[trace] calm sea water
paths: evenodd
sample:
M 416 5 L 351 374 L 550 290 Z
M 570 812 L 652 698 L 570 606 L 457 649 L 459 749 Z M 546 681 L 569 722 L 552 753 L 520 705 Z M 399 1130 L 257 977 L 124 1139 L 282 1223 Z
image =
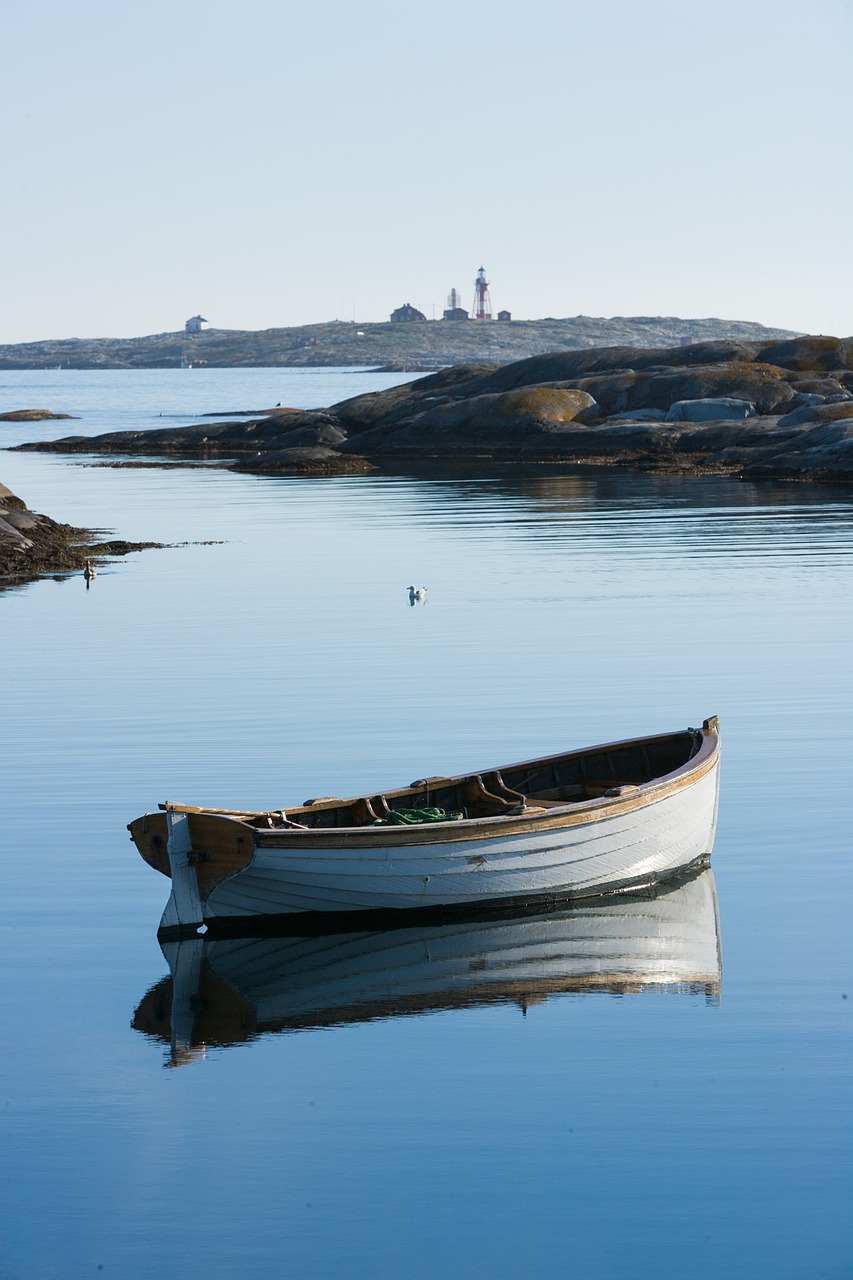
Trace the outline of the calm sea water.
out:
M 78 575 L 0 594 L 3 826 L 0 1277 L 10 1280 L 177 1275 L 219 1277 L 573 1277 L 577 1280 L 756 1276 L 785 1280 L 850 1276 L 850 810 L 853 503 L 847 495 L 804 488 L 634 476 L 257 478 L 204 469 L 109 469 L 84 458 L 0 453 L 0 479 L 38 511 L 125 537 L 177 544 L 113 562 L 88 591 Z M 130 845 L 124 824 L 164 798 L 229 807 L 286 805 L 312 794 L 351 792 L 699 722 L 720 714 L 725 754 L 715 872 L 723 971 L 720 989 L 636 982 L 520 1000 L 477 1000 L 416 1015 L 371 1018 L 365 1007 L 322 1027 L 320 987 L 306 964 L 273 967 L 265 1010 L 315 1008 L 305 1031 L 279 1018 L 170 1070 L 170 1045 L 136 1011 L 163 1015 L 168 967 L 154 936 L 167 889 Z M 191 371 L 92 373 L 60 372 L 0 375 L 0 410 L 38 406 L 80 414 L 80 421 L 0 426 L 4 442 L 198 419 L 201 413 L 284 404 L 315 406 L 405 379 L 350 371 Z M 444 939 L 421 940 L 412 972 L 393 954 L 368 994 L 413 982 L 424 1006 Z M 636 946 L 690 950 L 695 921 L 655 934 L 656 904 Z M 494 941 L 464 942 L 458 975 L 491 965 Z M 407 584 L 428 586 L 428 604 L 409 608 Z M 352 983 L 350 960 L 324 976 Z M 575 953 L 597 927 L 571 933 Z M 191 1017 L 212 1014 L 199 992 Z

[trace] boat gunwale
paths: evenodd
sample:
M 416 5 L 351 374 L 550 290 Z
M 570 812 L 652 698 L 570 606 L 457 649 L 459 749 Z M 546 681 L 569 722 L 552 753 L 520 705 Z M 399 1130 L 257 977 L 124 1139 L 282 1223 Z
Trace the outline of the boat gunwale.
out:
M 251 838 L 252 856 L 260 852 L 300 848 L 322 850 L 367 847 L 393 849 L 444 844 L 458 844 L 594 825 L 656 804 L 697 782 L 719 764 L 720 738 L 717 716 L 704 721 L 702 729 L 685 729 L 602 744 L 498 767 L 502 770 L 525 770 L 552 762 L 666 741 L 686 733 L 702 734 L 697 752 L 676 769 L 624 790 L 622 794 L 570 801 L 537 810 L 535 804 L 511 816 L 505 814 L 424 824 L 311 828 L 257 827 L 250 821 L 279 811 L 209 809 L 167 801 L 158 807 L 163 820 L 169 812 L 216 819 L 232 824 Z M 474 772 L 428 779 L 433 784 L 450 785 L 478 775 Z M 323 803 L 323 808 L 343 807 L 365 797 L 358 796 L 347 799 L 339 798 Z M 389 789 L 385 794 L 402 798 L 406 793 L 418 795 L 418 788 Z M 140 848 L 144 860 L 163 874 L 170 876 L 167 866 L 161 866 Z M 128 825 L 134 839 L 133 826 L 157 815 L 148 813 Z M 290 810 L 291 814 L 305 808 L 304 804 Z
M 618 794 L 562 803 L 538 811 L 420 824 L 409 826 L 397 825 L 307 828 L 255 828 L 248 822 L 240 823 L 252 832 L 256 850 L 272 850 L 304 845 L 333 848 L 372 844 L 378 840 L 392 847 L 464 842 L 536 831 L 591 825 L 656 803 L 696 782 L 717 765 L 719 759 L 720 735 L 714 716 L 701 729 L 702 740 L 696 753 L 678 768 Z M 551 761 L 598 753 L 670 739 L 691 730 L 680 730 L 675 732 L 619 741 L 500 766 L 501 771 L 540 766 Z M 442 785 L 453 785 L 477 774 L 472 772 L 429 780 Z M 343 807 L 364 797 L 358 796 L 337 800 L 325 807 Z M 389 789 L 388 795 L 396 791 L 418 793 L 416 788 Z M 535 797 L 530 797 L 529 810 L 536 810 Z

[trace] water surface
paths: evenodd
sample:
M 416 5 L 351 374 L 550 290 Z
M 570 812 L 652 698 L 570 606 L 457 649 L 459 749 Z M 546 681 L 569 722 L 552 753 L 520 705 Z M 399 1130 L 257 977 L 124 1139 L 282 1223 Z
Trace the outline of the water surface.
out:
M 3 1139 L 1 1275 L 12 1280 L 104 1275 L 459 1277 L 841 1277 L 849 1274 L 849 1021 L 851 500 L 795 486 L 623 475 L 259 478 L 212 469 L 116 470 L 76 457 L 0 453 L 0 478 L 38 511 L 125 537 L 182 544 L 113 561 L 87 592 L 80 575 L 31 584 L 0 595 L 3 726 Z M 168 885 L 136 856 L 124 823 L 162 800 L 266 808 L 329 792 L 345 794 L 695 723 L 719 713 L 725 740 L 720 819 L 713 859 L 723 971 L 718 991 L 644 982 L 544 992 L 542 1001 L 482 1000 L 339 1021 L 317 1029 L 268 1027 L 170 1070 L 171 1045 L 131 1025 L 143 1000 L 170 972 L 154 936 Z M 0 411 L 34 405 L 83 414 L 79 423 L 7 424 L 4 441 L 87 433 L 277 403 L 317 405 L 402 379 L 388 375 L 272 370 L 39 373 L 0 376 Z M 428 586 L 427 605 L 409 608 L 407 584 Z

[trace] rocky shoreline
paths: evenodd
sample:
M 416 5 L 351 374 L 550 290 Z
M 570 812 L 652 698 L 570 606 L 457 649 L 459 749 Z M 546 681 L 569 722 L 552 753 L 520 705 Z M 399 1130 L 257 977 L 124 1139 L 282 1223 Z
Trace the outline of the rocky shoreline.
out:
M 191 427 L 107 434 L 20 445 L 19 449 L 66 453 L 121 454 L 221 461 L 233 469 L 261 474 L 341 474 L 396 470 L 415 463 L 459 462 L 498 465 L 616 466 L 664 473 L 719 474 L 848 485 L 853 481 L 853 340 L 820 336 L 768 342 L 715 341 L 670 348 L 613 347 L 563 351 L 505 364 L 457 365 L 411 383 L 345 401 L 320 411 L 273 410 L 247 421 L 210 422 Z
M 0 590 L 34 580 L 44 575 L 64 575 L 82 571 L 89 560 L 96 566 L 106 559 L 144 549 L 160 547 L 165 544 L 153 542 L 130 542 L 123 540 L 96 540 L 95 531 L 57 522 L 49 517 L 29 510 L 25 502 L 0 483 Z

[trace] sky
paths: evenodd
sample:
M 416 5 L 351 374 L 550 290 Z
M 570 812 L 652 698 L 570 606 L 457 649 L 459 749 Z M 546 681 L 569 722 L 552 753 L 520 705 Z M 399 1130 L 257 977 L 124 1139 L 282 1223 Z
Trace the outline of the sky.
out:
M 715 316 L 838 336 L 853 334 L 853 149 L 853 0 L 646 0 L 256 0 L 108 0 L 0 0 L 0 343 L 71 337 L 125 337 L 178 330 L 196 312 L 221 329 L 258 329 L 339 320 L 381 321 L 405 301 L 439 317 L 453 285 L 470 308 L 477 269 L 485 265 L 493 304 L 520 319 L 585 315 Z

